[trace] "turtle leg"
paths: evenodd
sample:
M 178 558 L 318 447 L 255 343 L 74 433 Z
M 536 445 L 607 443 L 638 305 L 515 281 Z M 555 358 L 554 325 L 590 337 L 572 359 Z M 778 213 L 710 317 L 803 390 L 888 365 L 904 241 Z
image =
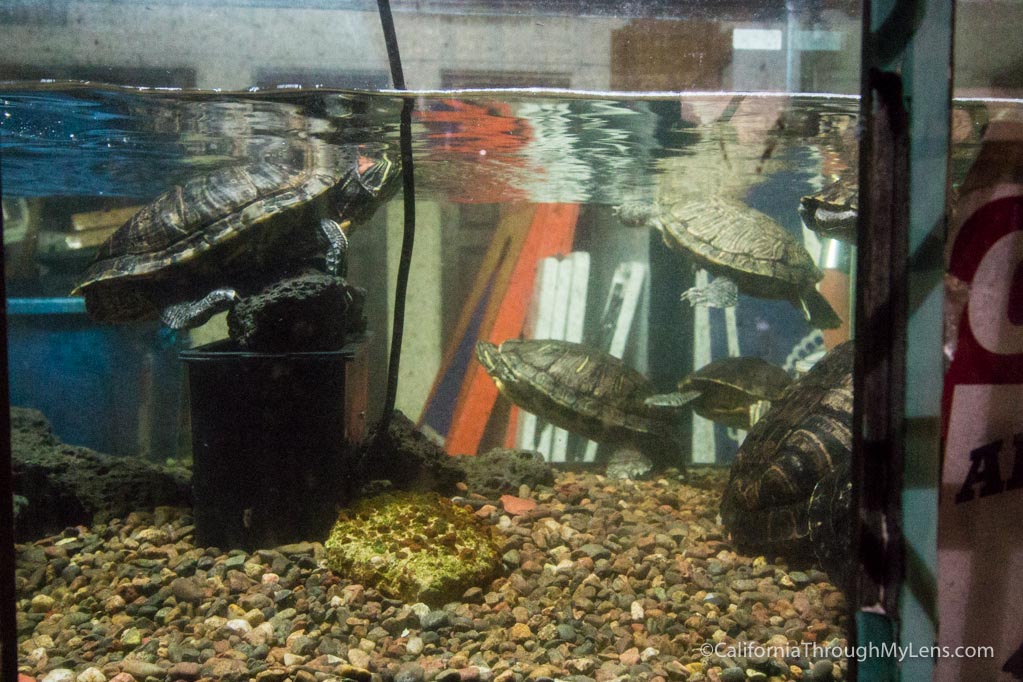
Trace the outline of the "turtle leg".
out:
M 327 243 L 326 262 L 326 268 L 329 274 L 345 277 L 347 273 L 347 259 L 348 239 L 343 229 L 350 226 L 351 221 L 337 222 L 328 218 L 323 218 L 320 222 L 320 235 Z
M 738 288 L 735 282 L 723 276 L 716 276 L 710 283 L 702 287 L 693 287 L 682 293 L 681 300 L 689 302 L 691 306 L 702 306 L 720 308 L 734 307 L 738 301 Z
M 647 454 L 633 446 L 625 446 L 616 448 L 606 464 L 605 475 L 609 478 L 615 480 L 643 480 L 655 469 L 654 463 Z
M 240 298 L 235 289 L 225 288 L 219 288 L 213 290 L 203 298 L 196 301 L 188 301 L 172 305 L 164 309 L 161 315 L 161 320 L 166 326 L 176 330 L 198 327 L 207 321 L 215 314 L 230 309 Z

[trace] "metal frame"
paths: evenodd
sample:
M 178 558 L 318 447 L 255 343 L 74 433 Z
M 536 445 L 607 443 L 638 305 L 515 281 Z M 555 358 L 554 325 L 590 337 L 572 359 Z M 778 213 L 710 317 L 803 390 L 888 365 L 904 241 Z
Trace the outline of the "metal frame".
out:
M 858 262 L 856 402 L 854 440 L 854 497 L 860 524 L 856 539 L 862 568 L 858 594 L 854 602 L 857 651 L 866 654 L 863 662 L 849 661 L 859 680 L 930 679 L 935 665 L 929 658 L 900 658 L 898 653 L 934 643 L 937 629 L 936 588 L 937 502 L 940 455 L 940 400 L 943 369 L 941 355 L 946 191 L 948 174 L 953 24 L 953 4 L 947 0 L 869 0 L 864 4 L 861 119 L 864 123 L 860 176 L 861 255 Z

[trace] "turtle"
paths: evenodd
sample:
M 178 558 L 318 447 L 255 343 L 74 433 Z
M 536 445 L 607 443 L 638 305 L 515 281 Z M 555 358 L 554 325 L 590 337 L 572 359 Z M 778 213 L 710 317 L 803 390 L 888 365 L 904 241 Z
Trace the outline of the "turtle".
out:
M 762 420 L 754 424 L 737 452 L 720 505 L 721 520 L 739 550 L 783 556 L 796 563 L 815 558 L 839 586 L 848 578 L 851 513 L 851 473 L 854 344 L 849 340 L 833 348 L 804 375 L 790 385 Z
M 850 171 L 816 192 L 801 197 L 798 212 L 805 226 L 821 237 L 856 244 L 858 217 L 858 177 Z
M 87 311 L 95 321 L 124 322 L 160 317 L 173 330 L 197 326 L 217 312 L 232 307 L 248 289 L 257 290 L 320 257 L 328 274 L 345 275 L 348 230 L 353 221 L 366 217 L 396 189 L 400 165 L 382 148 L 371 145 L 333 145 L 317 138 L 289 139 L 282 152 L 257 162 L 223 168 L 191 178 L 159 195 L 115 231 L 103 244 L 70 293 L 84 295 Z
M 799 308 L 810 324 L 819 328 L 837 328 L 842 321 L 814 285 L 824 277 L 804 247 L 791 233 L 765 214 L 741 202 L 717 196 L 704 199 L 666 203 L 629 202 L 617 208 L 618 217 L 628 226 L 649 225 L 658 230 L 668 248 L 689 254 L 697 264 L 715 277 L 706 287 L 688 289 L 681 297 L 692 305 L 730 307 L 736 304 L 739 290 L 752 296 L 790 300 Z
M 785 370 L 758 357 L 726 357 L 712 362 L 684 377 L 679 383 L 677 392 L 652 396 L 645 401 L 649 406 L 673 409 L 688 405 L 699 415 L 732 428 L 747 430 L 760 418 L 772 400 L 777 400 L 791 383 L 792 379 Z
M 684 468 L 673 422 L 663 412 L 645 405 L 644 401 L 655 393 L 652 383 L 645 376 L 610 354 L 573 342 L 558 340 L 510 339 L 498 345 L 485 341 L 476 343 L 477 358 L 503 395 L 520 407 L 560 427 L 594 441 L 638 449 L 660 467 L 673 466 Z

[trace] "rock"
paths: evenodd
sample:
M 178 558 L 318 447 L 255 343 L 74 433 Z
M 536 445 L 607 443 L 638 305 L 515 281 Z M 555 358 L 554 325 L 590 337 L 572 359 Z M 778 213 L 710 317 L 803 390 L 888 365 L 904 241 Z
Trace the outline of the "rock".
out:
M 248 679 L 248 669 L 245 661 L 231 658 L 210 658 L 202 667 L 202 671 L 206 676 L 214 678 L 216 680 L 239 680 Z
M 415 636 L 411 636 L 406 643 L 406 650 L 410 655 L 418 656 L 424 650 L 424 643 L 421 637 Z
M 391 487 L 406 491 L 437 492 L 443 495 L 452 495 L 456 493 L 458 484 L 465 479 L 465 471 L 443 449 L 431 441 L 415 427 L 414 423 L 400 411 L 394 411 L 386 435 L 375 430 L 358 455 L 363 464 L 359 479 L 366 482 L 387 481 Z
M 170 586 L 171 592 L 179 602 L 197 604 L 202 601 L 204 594 L 204 589 L 196 580 L 189 578 L 177 578 L 172 581 Z
M 356 648 L 351 648 L 348 653 L 348 660 L 355 667 L 364 669 L 368 668 L 371 659 L 368 653 Z
M 508 632 L 509 639 L 514 642 L 524 642 L 533 638 L 533 633 L 527 623 L 515 623 Z
M 492 528 L 485 525 L 469 511 L 436 494 L 406 492 L 385 494 L 361 501 L 335 524 L 325 545 L 327 566 L 333 571 L 360 583 L 373 586 L 389 597 L 409 602 L 421 601 L 437 605 L 456 599 L 470 587 L 479 585 L 498 570 L 500 559 L 500 546 Z
M 107 677 L 98 667 L 89 667 L 79 673 L 76 679 L 76 682 L 107 682 Z
M 64 528 L 108 521 L 116 517 L 124 518 L 133 511 L 164 505 L 191 506 L 190 477 L 187 470 L 167 467 L 149 462 L 141 458 L 115 457 L 81 447 L 65 445 L 54 435 L 46 418 L 37 410 L 11 407 L 11 438 L 14 491 L 31 502 L 18 516 L 16 535 L 17 541 L 30 541 L 47 535 L 60 533 Z
M 120 637 L 121 643 L 127 648 L 131 649 L 141 645 L 142 637 L 141 631 L 137 628 L 127 628 L 122 633 Z
M 496 499 L 503 495 L 516 495 L 521 486 L 525 485 L 532 489 L 539 485 L 551 485 L 554 480 L 554 471 L 551 465 L 546 462 L 542 454 L 529 450 L 495 449 L 478 455 L 457 457 L 456 462 L 464 470 L 466 483 L 469 490 L 489 499 Z
M 64 668 L 57 668 L 49 672 L 41 678 L 40 682 L 75 682 L 75 675 L 72 670 Z
M 815 662 L 811 668 L 806 678 L 813 682 L 831 682 L 834 678 L 833 676 L 834 666 L 831 660 L 823 659 Z
M 150 676 L 163 678 L 165 674 L 164 669 L 156 664 L 133 658 L 125 658 L 120 665 L 121 671 L 128 673 L 140 681 Z
M 171 667 L 167 672 L 169 679 L 174 680 L 183 680 L 190 681 L 201 677 L 202 672 L 201 667 L 197 662 L 192 662 L 182 661 Z
M 423 682 L 425 678 L 425 673 L 423 669 L 420 665 L 413 663 L 408 663 L 401 666 L 394 678 L 394 682 Z
M 30 611 L 34 613 L 45 613 L 49 611 L 53 608 L 55 601 L 53 598 L 45 594 L 37 594 L 32 597 L 30 604 Z
M 223 630 L 231 634 L 243 637 L 253 629 L 250 623 L 246 620 L 242 618 L 235 618 L 227 621 L 223 626 Z
M 611 551 L 601 544 L 592 543 L 588 543 L 579 548 L 581 551 L 593 560 L 606 559 L 611 559 Z
M 433 631 L 448 626 L 450 619 L 449 614 L 443 610 L 429 610 L 426 614 L 420 617 L 420 622 L 421 628 L 425 631 Z
M 745 682 L 746 678 L 745 672 L 742 668 L 736 667 L 727 667 L 720 674 L 721 682 Z
M 298 276 L 281 280 L 268 286 L 258 294 L 244 298 L 232 308 L 227 317 L 229 335 L 241 348 L 257 352 L 336 351 L 343 347 L 348 337 L 365 331 L 364 305 L 366 294 L 364 290 L 347 284 L 343 278 L 318 272 L 307 272 Z
M 513 516 L 517 516 L 533 510 L 538 506 L 536 500 L 506 494 L 501 496 L 500 500 L 504 508 L 505 512 Z

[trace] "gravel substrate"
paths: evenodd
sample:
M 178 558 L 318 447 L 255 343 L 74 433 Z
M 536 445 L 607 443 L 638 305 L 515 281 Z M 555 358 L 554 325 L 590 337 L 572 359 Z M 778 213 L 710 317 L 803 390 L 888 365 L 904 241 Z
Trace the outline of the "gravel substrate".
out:
M 505 537 L 503 574 L 487 584 L 467 590 L 460 601 L 436 608 L 389 599 L 322 567 L 323 545 L 312 541 L 249 553 L 194 546 L 190 511 L 163 507 L 98 526 L 69 528 L 60 535 L 18 547 L 18 623 L 22 679 L 44 682 L 171 682 L 182 681 L 339 682 L 346 680 L 440 681 L 609 680 L 769 681 L 798 679 L 819 681 L 845 678 L 845 601 L 819 570 L 794 570 L 770 558 L 736 555 L 716 519 L 727 470 L 692 471 L 686 485 L 671 476 L 644 482 L 612 481 L 590 473 L 560 472 L 553 486 L 518 490 L 518 497 L 534 500 L 536 505 L 513 498 L 488 503 L 465 491 L 466 500 Z

